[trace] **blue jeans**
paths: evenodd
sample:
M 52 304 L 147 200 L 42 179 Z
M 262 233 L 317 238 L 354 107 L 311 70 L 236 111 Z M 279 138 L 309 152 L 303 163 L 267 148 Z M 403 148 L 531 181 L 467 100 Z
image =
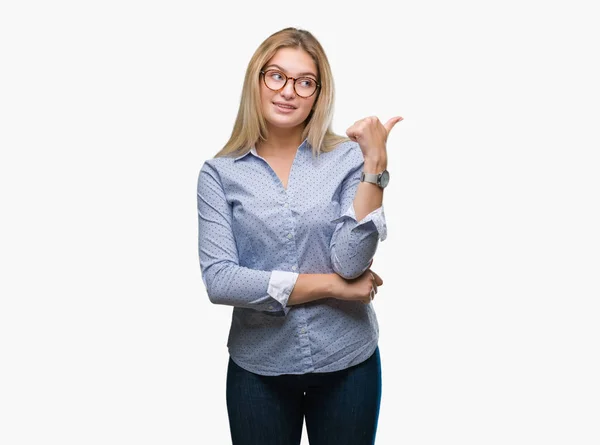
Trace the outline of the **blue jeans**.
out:
M 275 376 L 262 376 L 243 369 L 229 358 L 227 374 L 226 395 L 231 436 L 233 445 L 300 445 L 304 417 L 310 445 L 373 445 L 375 440 L 381 396 L 381 364 L 378 346 L 370 358 L 347 369 L 328 373 L 287 374 Z

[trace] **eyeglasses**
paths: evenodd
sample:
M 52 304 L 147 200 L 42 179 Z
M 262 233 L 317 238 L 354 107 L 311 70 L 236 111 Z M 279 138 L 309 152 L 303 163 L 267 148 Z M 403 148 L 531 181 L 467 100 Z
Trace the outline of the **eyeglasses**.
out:
M 295 78 L 287 76 L 280 71 L 276 70 L 261 71 L 260 72 L 263 76 L 264 83 L 270 90 L 279 91 L 283 89 L 289 79 L 293 79 L 293 87 L 296 94 L 301 97 L 306 98 L 312 96 L 321 85 L 317 83 L 317 81 L 309 77 L 303 77 Z

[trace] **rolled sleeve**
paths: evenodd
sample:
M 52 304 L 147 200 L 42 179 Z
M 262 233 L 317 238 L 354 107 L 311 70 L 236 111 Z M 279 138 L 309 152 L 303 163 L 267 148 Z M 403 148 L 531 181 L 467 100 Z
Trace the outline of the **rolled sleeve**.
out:
M 361 221 L 357 221 L 354 208 L 352 203 L 348 209 L 339 217 L 331 221 L 333 223 L 337 223 L 342 222 L 347 219 L 356 222 L 352 230 L 371 221 L 375 224 L 375 229 L 378 233 L 378 237 L 379 241 L 384 241 L 387 236 L 387 227 L 385 217 L 384 209 L 383 205 L 366 215 Z
M 287 306 L 287 302 L 299 275 L 298 273 L 274 270 L 271 275 L 267 291 L 270 296 L 279 302 L 280 306 L 278 309 L 283 311 L 286 316 L 291 308 Z M 269 308 L 271 310 L 275 309 L 275 305 L 270 305 Z

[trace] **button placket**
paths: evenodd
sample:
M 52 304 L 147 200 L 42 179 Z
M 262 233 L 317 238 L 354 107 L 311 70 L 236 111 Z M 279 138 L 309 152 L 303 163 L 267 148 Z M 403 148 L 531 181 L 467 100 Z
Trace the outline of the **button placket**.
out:
M 296 264 L 298 260 L 297 255 L 295 242 L 290 242 L 288 246 L 290 254 L 290 263 L 292 263 L 291 270 L 295 272 L 297 271 L 298 267 Z M 293 241 L 294 239 L 294 233 L 295 229 L 294 225 L 293 218 L 290 212 L 287 212 L 286 218 L 289 223 L 289 227 L 287 235 L 285 235 L 287 239 Z M 289 201 L 290 197 L 289 191 L 285 190 L 283 194 L 284 198 L 283 207 L 289 209 L 290 205 Z

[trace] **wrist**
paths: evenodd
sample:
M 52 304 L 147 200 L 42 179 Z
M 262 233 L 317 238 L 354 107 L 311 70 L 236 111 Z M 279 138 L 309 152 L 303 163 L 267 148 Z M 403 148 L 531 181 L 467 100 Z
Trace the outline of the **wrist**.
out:
M 329 278 L 328 282 L 329 286 L 327 292 L 328 297 L 335 298 L 339 298 L 343 296 L 344 292 L 343 293 L 344 288 L 347 284 L 345 279 L 336 273 L 328 274 Z
M 338 275 L 334 273 L 329 273 L 331 274 L 327 274 L 327 282 L 325 291 L 325 295 L 328 297 L 335 297 L 338 291 L 339 284 L 336 278 L 336 277 L 340 277 Z
M 363 171 L 366 173 L 370 173 L 377 174 L 382 172 L 382 171 L 387 169 L 387 157 L 381 156 L 367 158 L 365 158 L 364 161 Z

